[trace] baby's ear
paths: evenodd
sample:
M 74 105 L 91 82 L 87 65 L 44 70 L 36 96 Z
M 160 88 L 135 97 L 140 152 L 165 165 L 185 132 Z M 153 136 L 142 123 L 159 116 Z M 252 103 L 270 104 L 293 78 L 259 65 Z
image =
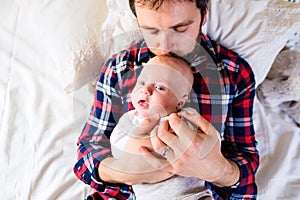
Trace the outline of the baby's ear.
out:
M 182 101 L 182 106 L 186 103 L 189 98 L 189 96 L 188 95 L 184 95 L 182 98 L 181 103 Z
M 181 110 L 184 105 L 187 101 L 189 97 L 187 96 L 189 95 L 184 95 L 180 101 L 178 103 L 176 108 L 178 109 L 176 110 Z

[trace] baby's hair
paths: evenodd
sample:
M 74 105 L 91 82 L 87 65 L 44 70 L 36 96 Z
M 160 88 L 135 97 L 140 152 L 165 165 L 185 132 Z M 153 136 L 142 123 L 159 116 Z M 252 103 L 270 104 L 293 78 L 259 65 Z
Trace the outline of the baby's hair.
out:
M 162 64 L 172 68 L 182 77 L 186 78 L 184 79 L 190 84 L 188 84 L 190 87 L 191 89 L 193 84 L 194 79 L 194 75 L 191 63 L 183 57 L 173 53 L 172 54 L 162 55 L 158 55 L 149 60 L 147 64 L 152 62 L 155 63 L 159 62 L 159 64 Z
M 186 59 L 183 57 L 178 55 L 178 54 L 171 52 L 170 51 L 169 55 L 165 55 L 168 56 L 169 56 L 182 61 L 191 68 L 192 66 L 190 62 Z
M 172 60 L 173 59 L 179 62 L 179 63 L 182 62 L 182 64 L 183 64 L 188 67 L 191 72 L 193 73 L 192 69 L 192 65 L 188 60 L 183 57 L 178 55 L 178 54 L 170 52 L 169 54 L 163 55 L 157 55 L 156 57 L 168 58 Z

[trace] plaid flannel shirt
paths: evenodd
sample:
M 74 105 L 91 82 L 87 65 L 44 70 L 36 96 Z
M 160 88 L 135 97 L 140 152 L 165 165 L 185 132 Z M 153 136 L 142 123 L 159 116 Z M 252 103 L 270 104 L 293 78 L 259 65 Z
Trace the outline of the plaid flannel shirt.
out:
M 206 182 L 206 186 L 212 191 L 215 199 L 256 199 L 257 191 L 257 187 L 255 181 L 255 174 L 257 170 L 259 162 L 259 158 L 256 143 L 252 117 L 253 113 L 253 104 L 255 93 L 255 81 L 253 72 L 247 62 L 235 53 L 218 44 L 207 36 L 202 35 L 200 44 L 208 53 L 216 65 L 205 67 L 205 70 L 198 66 L 193 67 L 194 75 L 194 80 L 193 91 L 190 97 L 190 105 L 198 106 L 199 113 L 205 118 L 212 123 L 221 134 L 221 149 L 224 156 L 233 161 L 239 166 L 240 172 L 240 177 L 239 184 L 236 188 L 230 187 L 218 187 L 210 183 Z M 109 139 L 111 133 L 121 115 L 125 112 L 134 109 L 131 102 L 130 97 L 131 93 L 141 69 L 142 63 L 147 62 L 151 57 L 155 56 L 149 50 L 144 41 L 140 41 L 131 47 L 111 57 L 103 67 L 96 86 L 94 101 L 89 117 L 78 140 L 78 160 L 74 167 L 74 173 L 81 180 L 95 189 L 95 193 L 90 195 L 87 199 L 135 199 L 131 186 L 120 184 L 113 184 L 101 181 L 98 174 L 98 167 L 100 162 L 105 158 L 111 155 Z

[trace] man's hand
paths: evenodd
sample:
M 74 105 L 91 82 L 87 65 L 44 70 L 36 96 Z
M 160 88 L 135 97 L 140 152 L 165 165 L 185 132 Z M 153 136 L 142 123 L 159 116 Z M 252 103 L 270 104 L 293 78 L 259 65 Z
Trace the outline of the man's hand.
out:
M 178 115 L 173 113 L 169 116 L 169 120 L 159 127 L 154 130 L 151 139 L 152 144 L 155 151 L 165 154 L 165 156 L 172 166 L 174 173 L 180 175 L 188 177 L 197 177 L 220 186 L 230 186 L 236 183 L 239 179 L 240 173 L 237 165 L 233 162 L 228 160 L 222 155 L 218 135 L 219 134 L 211 124 L 198 114 L 190 114 L 184 110 L 181 115 L 185 119 L 197 127 L 195 131 L 185 123 Z M 167 147 L 167 154 L 165 151 Z

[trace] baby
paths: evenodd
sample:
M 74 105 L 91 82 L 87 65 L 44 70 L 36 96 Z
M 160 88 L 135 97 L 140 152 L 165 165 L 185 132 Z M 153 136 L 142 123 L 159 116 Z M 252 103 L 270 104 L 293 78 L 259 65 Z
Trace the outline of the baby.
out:
M 184 109 L 189 112 L 197 112 L 190 108 L 182 108 L 188 99 L 192 88 L 194 77 L 189 64 L 181 58 L 174 56 L 160 55 L 153 58 L 143 65 L 144 66 L 133 90 L 131 98 L 134 109 L 124 114 L 120 119 L 117 125 L 111 135 L 110 140 L 112 148 L 112 153 L 115 158 L 121 157 L 123 152 L 131 153 L 133 156 L 139 154 L 139 147 L 144 146 L 152 150 L 150 138 L 150 133 L 146 135 L 142 135 L 138 133 L 137 128 L 143 129 L 140 125 L 144 120 L 159 115 L 161 122 L 167 120 L 167 116 L 172 113 L 176 113 Z M 146 184 L 132 185 L 137 199 L 180 199 L 211 199 L 211 193 L 204 185 L 204 181 L 196 178 L 186 177 L 175 175 L 170 178 L 161 182 L 153 184 Z M 165 156 L 166 152 L 162 151 L 162 155 L 153 154 L 159 157 Z M 146 169 L 149 164 L 145 160 L 145 166 L 140 166 Z

